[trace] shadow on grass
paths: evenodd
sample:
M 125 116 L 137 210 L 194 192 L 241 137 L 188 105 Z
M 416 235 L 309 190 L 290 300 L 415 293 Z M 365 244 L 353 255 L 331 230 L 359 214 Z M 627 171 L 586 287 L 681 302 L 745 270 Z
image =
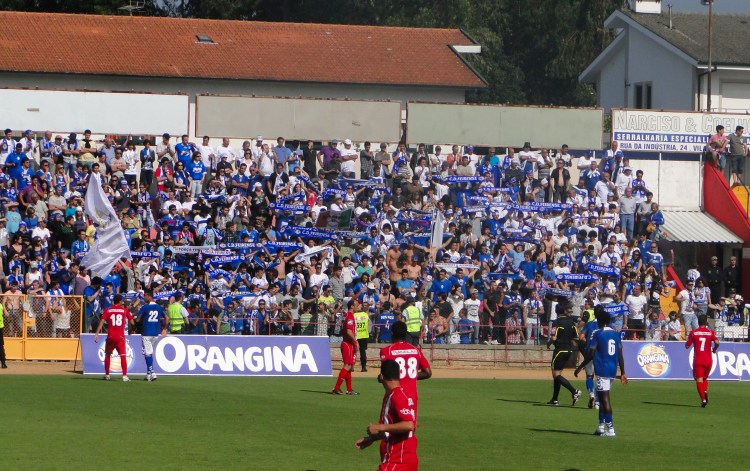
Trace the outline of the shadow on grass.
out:
M 593 435 L 590 433 L 571 430 L 553 429 L 528 428 L 528 430 L 536 432 L 554 433 L 565 434 L 580 435 L 584 435 L 588 436 Z
M 300 392 L 313 393 L 319 394 L 332 395 L 330 390 L 322 390 L 324 391 L 318 390 L 312 390 L 302 389 L 304 390 L 300 390 Z
M 498 398 L 495 400 L 499 401 L 515 403 L 525 403 L 537 405 L 543 405 L 541 402 L 537 401 L 530 400 L 510 399 L 502 398 Z
M 642 401 L 643 404 L 650 405 L 657 405 L 664 406 L 681 407 L 696 408 L 701 407 L 697 405 L 685 404 L 672 403 L 658 402 L 646 401 Z

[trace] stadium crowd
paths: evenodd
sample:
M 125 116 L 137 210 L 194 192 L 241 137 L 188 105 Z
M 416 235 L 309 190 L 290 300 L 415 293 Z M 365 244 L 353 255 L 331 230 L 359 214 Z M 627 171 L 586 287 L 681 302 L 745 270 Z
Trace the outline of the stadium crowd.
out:
M 576 158 L 566 148 L 533 150 L 528 141 L 519 151 L 453 146 L 447 152 L 421 144 L 410 152 L 403 143 L 355 146 L 349 139 L 317 147 L 313 141 L 288 143 L 281 137 L 269 143 L 260 136 L 235 150 L 226 137 L 219 143 L 205 135 L 199 145 L 167 134 L 154 139 L 91 139 L 91 133 L 36 137 L 29 129 L 17 140 L 9 128 L 0 142 L 0 237 L 3 292 L 85 296 L 85 333 L 95 327 L 116 293 L 123 293 L 132 311 L 137 313 L 146 290 L 169 309 L 169 332 L 191 334 L 326 335 L 339 342 L 345 311 L 352 309 L 368 314 L 358 321 L 358 336 L 380 342 L 390 342 L 390 324 L 403 318 L 413 338 L 435 343 L 544 343 L 559 302 L 572 303 L 574 314 L 604 303 L 614 327 L 640 339 L 678 340 L 697 325 L 697 314 L 710 310 L 729 328 L 743 322 L 744 302 L 736 290 L 741 285 L 735 259 L 725 270 L 713 262 L 702 277 L 697 267 L 687 274 L 687 289 L 677 294 L 665 274 L 674 257 L 668 239 L 661 237 L 664 218 L 641 170 L 634 169 L 615 141 L 598 159 L 591 150 Z M 85 213 L 84 198 L 90 179 L 99 177 L 131 246 L 132 260 L 121 259 L 107 277 L 91 277 L 80 261 L 93 244 L 97 231 Z M 677 295 L 680 313 L 662 313 L 660 298 Z M 18 335 L 19 324 L 6 305 L 6 335 Z

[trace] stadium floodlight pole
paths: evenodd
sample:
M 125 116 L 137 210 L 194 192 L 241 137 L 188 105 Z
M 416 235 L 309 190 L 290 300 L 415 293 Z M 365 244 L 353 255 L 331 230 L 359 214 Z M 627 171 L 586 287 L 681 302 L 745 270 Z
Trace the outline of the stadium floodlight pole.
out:
M 711 88 L 712 82 L 711 78 L 712 70 L 712 7 L 714 0 L 701 0 L 701 5 L 708 5 L 709 10 L 708 13 L 708 40 L 707 38 L 708 55 L 707 88 L 706 112 L 711 112 L 711 95 L 712 93 Z

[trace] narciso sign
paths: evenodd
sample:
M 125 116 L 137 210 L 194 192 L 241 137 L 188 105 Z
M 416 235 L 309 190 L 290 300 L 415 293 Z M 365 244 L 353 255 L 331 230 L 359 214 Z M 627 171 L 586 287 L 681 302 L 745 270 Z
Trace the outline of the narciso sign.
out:
M 692 153 L 699 153 L 703 151 L 710 135 L 714 134 L 717 125 L 723 125 L 725 129 L 725 135 L 732 133 L 737 125 L 750 129 L 750 115 L 738 114 L 643 110 L 622 110 L 612 109 L 612 132 L 613 140 L 618 141 L 621 149 L 625 151 Z

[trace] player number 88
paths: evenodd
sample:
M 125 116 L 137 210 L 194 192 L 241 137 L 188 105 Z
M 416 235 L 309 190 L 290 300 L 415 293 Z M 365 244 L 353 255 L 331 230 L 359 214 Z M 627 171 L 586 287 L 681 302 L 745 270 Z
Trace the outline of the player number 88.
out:
M 408 376 L 409 378 L 413 379 L 417 377 L 417 368 L 418 364 L 417 359 L 412 357 L 407 360 L 403 360 L 405 359 L 400 357 L 395 360 L 399 365 L 400 369 L 400 378 L 402 379 Z

